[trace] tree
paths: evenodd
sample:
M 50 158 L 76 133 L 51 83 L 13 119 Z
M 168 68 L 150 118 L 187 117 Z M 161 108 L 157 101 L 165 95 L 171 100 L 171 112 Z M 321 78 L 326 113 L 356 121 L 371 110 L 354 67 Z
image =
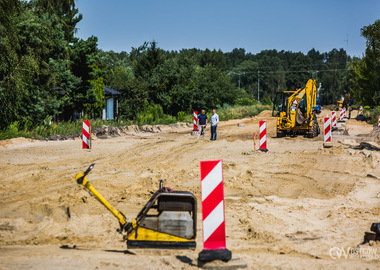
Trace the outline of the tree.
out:
M 131 68 L 123 65 L 121 66 L 117 66 L 110 71 L 108 85 L 112 88 L 118 91 L 122 94 L 119 105 L 120 115 L 132 120 L 136 115 L 145 109 L 146 103 L 148 96 L 148 86 L 146 82 L 140 81 L 136 79 Z
M 380 104 L 380 76 L 379 72 L 380 68 L 380 20 L 376 20 L 375 23 L 368 26 L 364 26 L 361 30 L 362 36 L 366 38 L 366 49 L 365 54 L 362 60 L 358 59 L 354 59 L 351 64 L 351 70 L 349 73 L 349 85 L 354 96 L 355 101 L 364 105 L 377 106 Z
M 87 104 L 97 102 L 97 98 L 93 87 L 94 85 L 94 80 L 104 80 L 98 78 L 103 76 L 103 71 L 99 69 L 97 65 L 98 58 L 97 37 L 92 36 L 85 40 L 79 40 L 73 44 L 72 48 L 71 65 L 70 67 L 73 74 L 77 77 L 81 79 L 81 83 L 75 90 L 75 92 L 73 92 L 72 101 L 73 106 L 70 110 L 71 115 L 74 111 L 81 112 L 84 108 L 84 104 Z M 86 110 L 91 110 L 96 107 L 86 105 Z
M 75 5 L 75 0 L 34 0 L 30 2 L 32 2 L 35 7 L 38 14 L 42 15 L 46 13 L 51 14 L 49 15 L 55 14 L 59 19 L 59 23 L 61 24 L 64 31 L 64 39 L 68 42 L 73 42 L 77 39 L 74 36 L 76 30 L 76 26 L 78 22 L 80 22 L 83 16 L 79 12 Z

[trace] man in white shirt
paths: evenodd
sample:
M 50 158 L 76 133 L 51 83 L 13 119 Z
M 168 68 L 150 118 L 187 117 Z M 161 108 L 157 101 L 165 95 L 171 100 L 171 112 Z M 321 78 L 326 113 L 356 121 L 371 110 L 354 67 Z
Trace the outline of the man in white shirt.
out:
M 218 114 L 217 114 L 215 109 L 213 109 L 213 113 L 211 117 L 211 136 L 210 140 L 216 140 L 217 138 L 217 127 L 219 122 L 219 118 Z

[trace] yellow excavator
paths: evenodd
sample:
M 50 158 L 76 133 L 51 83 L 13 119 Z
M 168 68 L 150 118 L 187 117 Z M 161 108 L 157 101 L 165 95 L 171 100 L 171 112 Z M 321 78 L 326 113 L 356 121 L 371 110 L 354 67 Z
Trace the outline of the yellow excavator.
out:
M 273 103 L 274 104 L 272 116 L 277 116 L 277 137 L 301 135 L 301 134 L 311 138 L 318 136 L 320 131 L 316 115 L 316 108 L 318 107 L 317 100 L 317 88 L 316 81 L 312 79 L 309 79 L 304 88 L 293 91 L 286 91 L 277 93 L 276 97 Z
M 351 96 L 349 93 L 344 95 L 341 100 L 337 101 L 337 110 L 339 110 L 343 108 L 344 107 L 348 113 L 349 115 L 349 120 L 351 117 L 351 107 L 352 103 Z

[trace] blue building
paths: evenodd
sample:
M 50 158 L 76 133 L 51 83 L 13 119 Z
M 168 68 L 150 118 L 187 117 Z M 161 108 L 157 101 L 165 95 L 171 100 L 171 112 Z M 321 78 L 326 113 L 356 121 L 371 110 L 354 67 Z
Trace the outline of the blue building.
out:
M 105 86 L 104 88 L 105 92 L 105 97 L 106 105 L 104 109 L 103 107 L 103 112 L 102 119 L 105 120 L 112 120 L 118 117 L 118 99 L 121 95 L 121 93 L 115 90 Z

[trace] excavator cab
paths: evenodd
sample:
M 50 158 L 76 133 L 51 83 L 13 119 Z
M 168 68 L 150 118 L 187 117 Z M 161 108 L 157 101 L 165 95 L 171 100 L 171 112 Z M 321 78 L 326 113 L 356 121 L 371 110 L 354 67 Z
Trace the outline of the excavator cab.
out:
M 287 99 L 292 95 L 288 92 L 278 92 L 274 94 L 276 95 L 275 96 L 272 102 L 273 104 L 272 116 L 274 117 L 278 117 L 280 113 L 287 110 Z

